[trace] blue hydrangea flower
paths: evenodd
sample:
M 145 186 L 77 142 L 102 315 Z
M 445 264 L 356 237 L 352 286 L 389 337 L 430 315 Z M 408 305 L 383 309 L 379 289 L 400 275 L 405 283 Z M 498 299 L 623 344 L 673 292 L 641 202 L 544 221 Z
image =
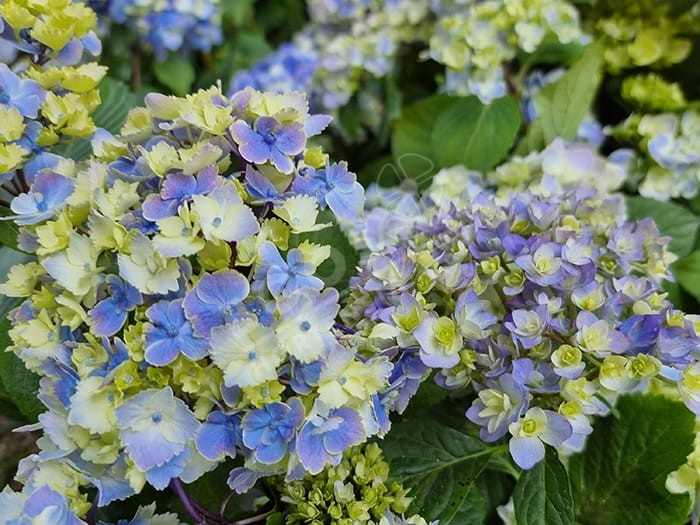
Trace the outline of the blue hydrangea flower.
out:
M 212 328 L 234 320 L 240 318 L 242 307 L 238 305 L 248 296 L 250 290 L 248 280 L 241 274 L 234 270 L 223 270 L 210 274 L 205 274 L 197 284 L 186 296 L 182 304 L 186 315 L 194 327 L 194 335 L 204 337 L 208 336 Z
M 193 195 L 207 195 L 222 185 L 222 179 L 218 174 L 216 167 L 208 166 L 200 171 L 196 176 L 179 173 L 170 173 L 164 180 L 159 194 L 152 194 L 147 196 L 142 206 L 143 212 L 143 217 L 150 221 L 155 221 L 175 215 L 181 203 L 191 199 Z
M 526 273 L 528 278 L 537 284 L 545 286 L 557 283 L 564 277 L 562 266 L 562 261 L 560 257 L 561 251 L 561 244 L 545 242 L 538 246 L 531 254 L 521 255 L 515 259 L 516 264 L 522 268 Z
M 291 42 L 283 44 L 273 52 L 255 64 L 251 69 L 238 71 L 232 81 L 232 91 L 238 91 L 250 86 L 256 90 L 280 93 L 295 91 L 310 91 L 312 78 L 317 69 L 319 62 L 318 53 L 312 49 L 304 49 Z
M 313 264 L 305 261 L 302 252 L 297 249 L 288 250 L 286 262 L 281 256 L 276 246 L 267 240 L 259 249 L 259 259 L 260 265 L 255 274 L 255 279 L 259 281 L 265 281 L 270 292 L 273 296 L 288 295 L 298 289 L 309 288 L 320 291 L 324 286 L 323 281 L 314 275 L 316 268 Z
M 466 412 L 466 416 L 469 420 L 482 427 L 480 431 L 480 438 L 487 442 L 492 442 L 505 435 L 508 430 L 508 425 L 519 418 L 526 409 L 529 401 L 529 395 L 526 388 L 515 380 L 511 374 L 504 374 L 498 378 L 495 387 L 481 390 L 471 406 Z
M 35 119 L 37 115 L 46 93 L 37 82 L 29 79 L 20 79 L 5 63 L 0 63 L 0 104 L 15 108 L 25 117 Z
M 194 336 L 192 324 L 185 316 L 182 306 L 183 300 L 170 301 L 162 301 L 150 307 L 146 312 L 150 323 L 146 325 L 145 334 L 145 358 L 147 362 L 155 366 L 164 366 L 175 360 L 180 352 L 192 360 L 197 360 L 207 356 L 208 340 Z
M 247 413 L 241 422 L 242 434 L 242 439 L 245 446 L 252 450 L 254 458 L 260 463 L 272 465 L 282 460 L 287 453 L 289 444 L 295 436 L 296 430 L 304 420 L 305 410 L 301 400 L 293 397 L 287 404 L 279 402 L 270 403 L 261 408 Z
M 572 426 L 565 417 L 551 410 L 544 410 L 538 407 L 533 407 L 519 420 L 509 424 L 509 430 L 512 435 L 509 445 L 511 455 L 518 466 L 526 470 L 531 468 L 544 458 L 545 450 L 544 443 L 554 446 L 558 446 L 571 437 L 573 432 Z
M 37 175 L 29 193 L 20 194 L 11 201 L 11 210 L 19 216 L 15 219 L 18 225 L 35 224 L 52 216 L 65 205 L 67 199 L 73 192 L 74 184 L 72 180 L 55 173 L 43 172 Z
M 196 438 L 196 447 L 199 453 L 204 457 L 212 461 L 219 461 L 226 456 L 236 457 L 236 446 L 241 442 L 240 431 L 240 415 L 236 414 L 226 414 L 218 410 L 210 413 L 206 420 L 201 426 Z
M 77 453 L 73 453 L 70 459 L 71 465 L 74 467 L 98 489 L 96 500 L 99 507 L 103 507 L 108 505 L 115 500 L 123 500 L 135 494 L 135 490 L 130 484 L 127 478 L 128 467 L 125 454 L 121 454 L 115 462 L 107 465 L 94 463 L 83 459 Z
M 296 178 L 291 189 L 296 193 L 311 195 L 316 197 L 322 209 L 328 206 L 338 218 L 348 221 L 356 221 L 360 219 L 364 204 L 364 191 L 361 185 L 357 182 L 355 174 L 348 171 L 346 162 L 332 164 L 323 169 L 314 170 L 313 168 L 308 168 L 308 174 Z
M 95 306 L 90 312 L 90 321 L 93 334 L 100 336 L 110 336 L 119 331 L 126 321 L 128 312 L 132 310 L 138 305 L 142 304 L 142 297 L 140 292 L 133 286 L 114 275 L 110 275 L 106 278 L 107 290 L 107 297 L 95 305 Z
M 84 524 L 69 507 L 68 502 L 65 497 L 46 485 L 33 490 L 29 487 L 24 491 L 30 491 L 29 495 L 24 499 L 24 494 L 20 495 L 7 491 L 0 492 L 0 506 L 3 510 L 6 525 L 50 524 L 55 525 L 79 525 Z M 21 510 L 14 516 L 7 514 L 12 512 L 12 507 L 16 507 L 22 504 Z
M 634 315 L 625 320 L 618 328 L 621 333 L 625 335 L 630 344 L 628 351 L 632 356 L 641 353 L 650 353 L 656 344 L 663 324 L 663 317 L 659 314 L 649 314 L 647 315 Z
M 324 349 L 331 347 L 335 340 L 330 331 L 339 309 L 338 303 L 339 297 L 338 292 L 334 289 L 327 289 L 321 294 L 313 290 L 306 290 L 302 289 L 294 292 L 278 301 L 279 322 L 275 329 L 281 344 L 289 354 L 304 363 L 312 362 L 320 357 Z
M 180 477 L 185 469 L 192 455 L 192 450 L 186 447 L 183 451 L 170 458 L 162 464 L 152 467 L 145 472 L 146 480 L 155 488 L 159 490 L 166 488 L 172 479 Z
M 149 389 L 129 398 L 120 406 L 115 409 L 115 414 L 121 433 L 121 439 L 127 453 L 136 466 L 144 472 L 163 465 L 183 452 L 187 443 L 194 439 L 200 424 L 185 403 L 174 396 L 172 389 L 168 386 L 159 390 Z
M 245 160 L 258 164 L 263 164 L 269 160 L 280 172 L 288 174 L 293 172 L 294 165 L 290 157 L 301 153 L 306 141 L 306 137 L 302 125 L 297 122 L 282 124 L 273 117 L 261 116 L 255 121 L 254 130 L 243 120 L 236 121 L 231 127 L 231 134 L 239 146 L 239 152 Z
M 518 343 L 525 349 L 531 349 L 542 341 L 542 334 L 547 327 L 550 316 L 546 306 L 539 306 L 533 309 L 517 309 L 512 311 L 512 321 L 508 321 L 504 323 L 505 328 L 509 330 L 514 342 Z
M 354 409 L 343 407 L 331 411 L 326 414 L 316 414 L 309 417 L 301 429 L 297 438 L 296 449 L 299 459 L 306 470 L 312 474 L 319 474 L 327 464 L 337 465 L 342 458 L 343 451 L 364 441 L 365 435 L 360 415 Z

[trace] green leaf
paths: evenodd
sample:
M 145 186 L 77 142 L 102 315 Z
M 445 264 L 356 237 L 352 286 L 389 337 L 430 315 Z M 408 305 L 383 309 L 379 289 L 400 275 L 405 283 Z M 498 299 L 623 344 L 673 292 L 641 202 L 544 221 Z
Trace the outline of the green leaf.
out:
M 449 391 L 437 385 L 431 378 L 422 382 L 416 394 L 412 397 L 404 414 L 407 416 L 417 416 L 422 412 L 446 400 L 449 395 Z
M 668 249 L 680 256 L 685 256 L 692 251 L 700 224 L 700 218 L 683 206 L 670 202 L 665 202 L 649 199 L 639 196 L 627 197 L 627 205 L 628 215 L 631 220 L 639 220 L 649 216 L 654 219 L 662 235 L 673 237 Z
M 433 175 L 439 170 L 439 164 L 433 152 L 432 136 L 437 116 L 456 99 L 446 96 L 434 96 L 420 101 L 404 109 L 395 126 L 395 130 L 392 136 L 392 153 L 395 165 L 398 169 L 400 177 L 414 179 L 420 189 L 429 187 Z
M 165 61 L 154 61 L 154 74 L 160 83 L 172 90 L 173 94 L 180 96 L 188 94 L 196 76 L 195 70 L 191 62 L 187 60 L 177 53 L 170 53 Z
M 515 154 L 522 156 L 526 156 L 528 153 L 541 150 L 546 146 L 541 121 L 536 119 L 529 125 L 525 134 L 518 144 L 515 150 Z
M 7 316 L 11 309 L 18 305 L 21 299 L 0 295 L 0 401 L 3 405 L 12 403 L 16 408 L 15 410 L 2 408 L 2 413 L 16 419 L 23 418 L 30 422 L 35 421 L 38 414 L 43 411 L 43 406 L 36 397 L 38 386 L 38 376 L 29 371 L 15 354 L 6 351 L 11 342 L 8 332 L 12 326 Z M 31 260 L 32 256 L 3 246 L 0 250 L 0 283 L 4 281 L 11 267 Z
M 486 509 L 485 501 L 474 483 L 485 467 L 491 454 L 502 447 L 489 447 L 478 438 L 467 434 L 451 425 L 427 415 L 418 417 L 406 417 L 394 426 L 382 443 L 385 456 L 390 465 L 391 479 L 398 481 L 411 490 L 410 496 L 414 498 L 408 514 L 419 513 L 428 520 L 440 519 L 441 525 L 481 524 L 484 520 Z
M 484 498 L 487 513 L 485 523 L 490 524 L 500 524 L 502 523 L 497 514 L 498 507 L 507 503 L 512 494 L 515 483 L 511 475 L 491 469 L 491 462 L 477 480 L 477 486 Z M 505 454 L 509 454 L 506 449 Z M 496 457 L 499 455 L 495 455 L 491 457 Z
M 15 222 L 11 220 L 0 220 L 0 245 L 11 248 L 15 250 L 17 249 L 17 239 L 19 232 L 19 228 Z M 0 208 L 0 216 L 6 216 L 12 214 L 11 210 L 8 208 Z M 0 273 L 0 275 L 6 275 L 1 273 Z
M 664 485 L 667 475 L 685 463 L 687 455 L 693 450 L 695 418 L 682 403 L 659 396 L 646 395 L 622 396 L 617 403 L 618 418 L 610 416 L 597 422 L 583 453 L 570 457 L 569 471 L 576 504 L 576 520 L 583 525 L 675 525 L 686 523 L 690 509 L 690 498 L 686 495 L 669 494 Z
M 543 87 L 535 96 L 535 103 L 538 113 L 538 119 L 541 123 L 544 140 L 546 145 L 558 136 L 568 140 L 573 139 L 580 123 L 590 108 L 602 78 L 602 69 L 603 63 L 602 52 L 599 46 L 594 44 L 589 46 L 582 55 L 563 76 L 553 83 Z
M 520 107 L 513 97 L 498 98 L 487 105 L 482 104 L 476 96 L 470 96 L 453 100 L 448 107 L 444 108 L 438 117 L 431 135 L 432 148 L 440 166 L 445 167 L 463 164 L 472 169 L 486 171 L 496 166 L 507 154 L 515 139 L 521 124 Z
M 700 250 L 697 250 L 671 264 L 671 270 L 679 285 L 694 297 L 700 301 Z
M 11 327 L 9 319 L 3 319 L 0 323 L 0 361 L 0 381 L 7 397 L 19 410 L 28 422 L 35 422 L 39 414 L 43 412 L 45 408 L 37 398 L 37 394 L 39 386 L 39 377 L 25 367 L 23 363 L 14 353 L 4 350 L 10 343 L 8 331 Z
M 279 512 L 271 515 L 266 518 L 266 520 L 265 525 L 283 525 L 284 523 L 283 514 Z
M 584 46 L 576 42 L 562 43 L 553 35 L 545 37 L 536 50 L 532 53 L 523 53 L 518 58 L 519 63 L 523 64 L 529 69 L 530 66 L 540 64 L 568 64 L 580 56 L 583 51 Z M 519 70 L 519 77 L 521 73 Z
M 518 525 L 571 525 L 574 521 L 574 502 L 568 476 L 566 470 L 560 461 L 556 452 L 553 448 L 547 447 L 545 459 L 521 475 L 516 484 L 513 495 L 515 515 Z
M 357 174 L 357 179 L 365 188 L 374 182 L 380 186 L 386 188 L 391 188 L 401 185 L 402 178 L 394 163 L 393 158 L 389 155 L 384 155 L 373 160 L 359 170 Z
M 351 245 L 346 236 L 336 223 L 332 226 L 318 231 L 294 235 L 290 239 L 290 248 L 295 248 L 305 240 L 314 243 L 330 246 L 330 257 L 321 264 L 315 273 L 328 287 L 333 287 L 341 291 L 345 290 L 351 276 L 355 274 L 355 269 L 360 260 L 356 249 Z M 317 223 L 326 223 L 334 221 L 334 214 L 328 209 L 319 213 Z

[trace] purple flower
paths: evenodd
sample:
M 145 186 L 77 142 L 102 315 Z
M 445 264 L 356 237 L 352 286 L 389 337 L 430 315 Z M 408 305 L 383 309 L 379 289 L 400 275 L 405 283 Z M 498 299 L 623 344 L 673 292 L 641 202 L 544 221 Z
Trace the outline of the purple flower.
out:
M 292 186 L 292 190 L 297 193 L 311 195 L 316 197 L 321 208 L 329 207 L 339 218 L 348 221 L 356 221 L 360 219 L 364 204 L 364 191 L 362 187 L 356 180 L 356 175 L 348 171 L 346 162 L 332 164 L 323 169 L 316 170 L 309 168 L 310 175 L 297 177 Z
M 205 195 L 222 186 L 222 178 L 218 176 L 216 167 L 208 166 L 200 171 L 197 176 L 187 175 L 180 173 L 173 173 L 168 175 L 163 182 L 160 194 L 152 194 L 147 196 L 143 204 L 143 217 L 151 221 L 155 221 L 175 215 L 181 203 L 190 199 L 194 195 Z
M 611 352 L 619 354 L 628 350 L 630 344 L 624 334 L 619 331 L 612 328 L 607 320 L 598 318 L 590 312 L 582 311 L 577 315 L 576 322 L 576 327 L 578 331 L 575 336 L 575 340 L 578 346 L 585 351 L 591 352 L 598 356 L 607 355 Z
M 506 434 L 509 424 L 518 419 L 527 406 L 529 395 L 526 388 L 515 380 L 512 375 L 505 374 L 500 376 L 495 387 L 481 390 L 471 406 L 466 413 L 467 418 L 481 427 L 480 434 L 481 439 L 487 442 L 493 442 Z
M 229 415 L 217 410 L 209 414 L 206 421 L 202 424 L 196 438 L 196 448 L 203 457 L 212 461 L 220 461 L 226 456 L 235 457 L 236 453 L 236 445 L 241 442 L 240 435 L 240 416 L 237 414 Z
M 607 247 L 618 256 L 617 260 L 621 264 L 623 268 L 629 268 L 629 262 L 640 261 L 644 258 L 644 244 L 647 237 L 643 231 L 637 231 L 637 223 L 630 222 L 613 230 L 609 235 L 609 240 Z
M 39 109 L 45 97 L 45 92 L 37 82 L 27 79 L 20 79 L 5 63 L 0 63 L 0 104 L 6 105 L 15 108 L 25 117 L 33 119 L 37 117 Z
M 175 360 L 180 352 L 192 360 L 197 360 L 206 356 L 209 345 L 208 341 L 194 336 L 192 326 L 185 316 L 182 306 L 182 300 L 177 300 L 170 302 L 162 301 L 150 307 L 145 313 L 150 321 L 145 327 L 145 361 L 155 366 L 164 366 Z
M 316 269 L 314 265 L 304 260 L 302 252 L 297 249 L 290 250 L 287 254 L 287 261 L 285 262 L 275 245 L 266 240 L 259 249 L 259 257 L 260 265 L 255 274 L 255 279 L 259 281 L 265 281 L 270 292 L 273 296 L 288 295 L 301 288 L 309 288 L 320 291 L 324 285 L 323 281 L 313 275 Z
M 641 353 L 650 353 L 653 349 L 655 345 L 661 329 L 663 320 L 661 314 L 649 314 L 647 315 L 634 315 L 625 320 L 618 328 L 627 338 L 630 343 L 629 352 L 634 355 Z
M 239 151 L 242 157 L 251 163 L 262 164 L 269 160 L 280 172 L 288 174 L 293 172 L 294 165 L 290 157 L 299 154 L 303 149 L 306 139 L 303 127 L 300 123 L 294 122 L 284 125 L 271 116 L 261 116 L 255 122 L 254 130 L 243 120 L 236 121 L 230 128 L 232 136 L 239 146 Z
M 109 275 L 106 279 L 108 293 L 108 297 L 98 303 L 90 312 L 90 320 L 93 334 L 100 336 L 112 336 L 120 330 L 127 318 L 127 313 L 142 303 L 142 297 L 140 292 L 130 284 L 123 281 L 118 277 L 114 275 Z
M 539 344 L 542 340 L 542 333 L 546 329 L 550 317 L 547 306 L 541 305 L 531 310 L 523 309 L 513 310 L 511 314 L 512 320 L 504 323 L 505 328 L 509 330 L 513 341 L 520 344 L 524 349 L 530 349 Z
M 246 188 L 250 196 L 257 202 L 274 202 L 279 199 L 280 194 L 270 180 L 250 165 L 246 165 L 245 172 L 245 176 Z
M 545 286 L 552 285 L 561 280 L 563 276 L 562 261 L 560 257 L 561 251 L 561 246 L 556 243 L 546 242 L 539 245 L 533 253 L 519 256 L 515 259 L 515 263 L 523 269 L 527 275 L 529 279 L 537 284 Z
M 269 403 L 262 408 L 248 412 L 241 422 L 243 444 L 252 450 L 254 458 L 260 463 L 271 465 L 280 462 L 287 453 L 289 444 L 294 437 L 296 430 L 304 420 L 305 410 L 301 401 L 297 398 L 292 398 L 288 404 L 277 402 Z
M 401 414 L 407 407 L 409 402 L 429 373 L 431 368 L 425 365 L 417 353 L 409 352 L 403 352 L 396 362 L 389 378 L 388 377 L 389 386 L 381 395 L 382 404 L 388 408 Z
M 493 305 L 487 300 L 479 299 L 474 290 L 470 288 L 459 296 L 455 305 L 455 312 L 454 316 L 461 333 L 465 338 L 475 340 L 485 339 L 490 333 L 490 329 L 499 321 L 499 317 L 495 314 Z
M 51 217 L 64 206 L 67 198 L 72 194 L 74 187 L 73 181 L 60 175 L 49 172 L 42 172 L 37 175 L 30 192 L 18 195 L 11 201 L 11 208 L 19 217 L 14 221 L 20 225 L 34 224 Z
M 350 447 L 361 443 L 365 438 L 361 417 L 356 411 L 346 407 L 340 407 L 324 415 L 318 414 L 310 416 L 299 432 L 296 444 L 296 448 L 299 459 L 308 472 L 312 474 L 319 474 L 327 464 L 337 465 L 342 458 L 343 451 Z
M 544 443 L 554 446 L 560 445 L 572 436 L 573 430 L 572 426 L 564 416 L 550 410 L 544 410 L 538 407 L 533 407 L 527 411 L 523 418 L 510 424 L 508 429 L 512 435 L 509 445 L 510 452 L 516 464 L 527 471 L 544 458 L 545 452 Z
M 195 336 L 204 337 L 208 336 L 212 328 L 242 317 L 240 304 L 248 295 L 250 290 L 248 280 L 241 274 L 234 270 L 222 270 L 211 274 L 205 274 L 197 284 L 186 296 L 183 302 L 183 306 L 186 317 L 193 323 Z

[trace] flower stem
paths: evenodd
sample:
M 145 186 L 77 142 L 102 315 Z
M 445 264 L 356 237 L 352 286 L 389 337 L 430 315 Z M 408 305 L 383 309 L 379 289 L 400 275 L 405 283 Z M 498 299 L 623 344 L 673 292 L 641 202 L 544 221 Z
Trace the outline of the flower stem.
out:
M 333 326 L 333 327 L 342 332 L 346 334 L 350 334 L 352 335 L 356 333 L 356 331 L 350 328 L 343 324 L 336 322 L 335 322 Z
M 173 478 L 169 485 L 171 489 L 178 497 L 181 501 L 185 509 L 194 520 L 197 525 L 206 525 L 206 521 L 202 515 L 197 509 L 193 501 L 189 497 L 184 488 L 183 484 L 179 478 Z

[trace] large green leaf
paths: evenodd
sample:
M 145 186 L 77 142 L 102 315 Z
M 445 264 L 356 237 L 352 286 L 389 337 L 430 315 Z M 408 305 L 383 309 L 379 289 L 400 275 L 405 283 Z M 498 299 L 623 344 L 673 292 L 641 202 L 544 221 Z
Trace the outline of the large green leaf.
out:
M 671 269 L 674 276 L 679 285 L 694 297 L 700 301 L 700 250 L 696 250 L 672 264 Z
M 506 156 L 514 141 L 521 124 L 519 104 L 511 97 L 498 98 L 487 105 L 482 104 L 477 97 L 471 96 L 453 100 L 438 116 L 431 135 L 432 148 L 440 166 L 445 167 L 462 164 L 479 171 L 486 171 L 496 166 Z
M 411 490 L 410 494 L 414 499 L 408 513 L 415 512 L 430 520 L 439 519 L 442 525 L 466 525 L 483 523 L 486 511 L 486 502 L 474 483 L 485 468 L 491 454 L 501 447 L 489 447 L 483 441 L 443 421 L 425 414 L 418 417 L 406 417 L 394 426 L 381 445 L 391 468 L 391 478 L 398 481 Z
M 396 123 L 394 132 L 392 136 L 392 152 L 395 164 L 401 177 L 414 179 L 420 188 L 425 188 L 429 186 L 433 175 L 439 170 L 439 164 L 434 154 L 432 140 L 433 129 L 436 123 L 436 118 L 443 110 L 451 105 L 455 99 L 447 96 L 437 96 L 424 99 L 404 109 Z
M 196 73 L 193 64 L 178 53 L 171 52 L 164 61 L 154 61 L 154 73 L 157 79 L 177 96 L 183 96 L 189 93 L 191 87 L 196 77 Z
M 554 449 L 547 447 L 545 459 L 521 475 L 516 484 L 513 495 L 515 514 L 518 525 L 570 525 L 574 523 L 574 502 L 567 472 Z
M 559 137 L 570 140 L 574 138 L 579 125 L 591 106 L 602 78 L 602 69 L 603 63 L 602 52 L 599 46 L 594 44 L 588 47 L 581 56 L 564 75 L 554 82 L 542 88 L 535 96 L 535 103 L 538 113 L 537 120 L 541 123 L 541 127 L 545 144 L 550 143 L 554 138 Z
M 668 248 L 674 253 L 680 256 L 685 256 L 692 251 L 700 224 L 700 218 L 683 206 L 670 202 L 663 202 L 638 196 L 627 197 L 627 207 L 629 219 L 637 220 L 649 217 L 654 219 L 662 235 L 668 236 L 672 238 Z
M 597 422 L 583 453 L 570 457 L 569 472 L 576 503 L 576 521 L 582 525 L 678 525 L 687 522 L 691 499 L 686 495 L 669 494 L 664 485 L 667 475 L 686 462 L 686 456 L 693 450 L 695 418 L 683 404 L 660 396 L 636 395 L 620 397 L 617 405 L 618 417 L 610 416 Z

